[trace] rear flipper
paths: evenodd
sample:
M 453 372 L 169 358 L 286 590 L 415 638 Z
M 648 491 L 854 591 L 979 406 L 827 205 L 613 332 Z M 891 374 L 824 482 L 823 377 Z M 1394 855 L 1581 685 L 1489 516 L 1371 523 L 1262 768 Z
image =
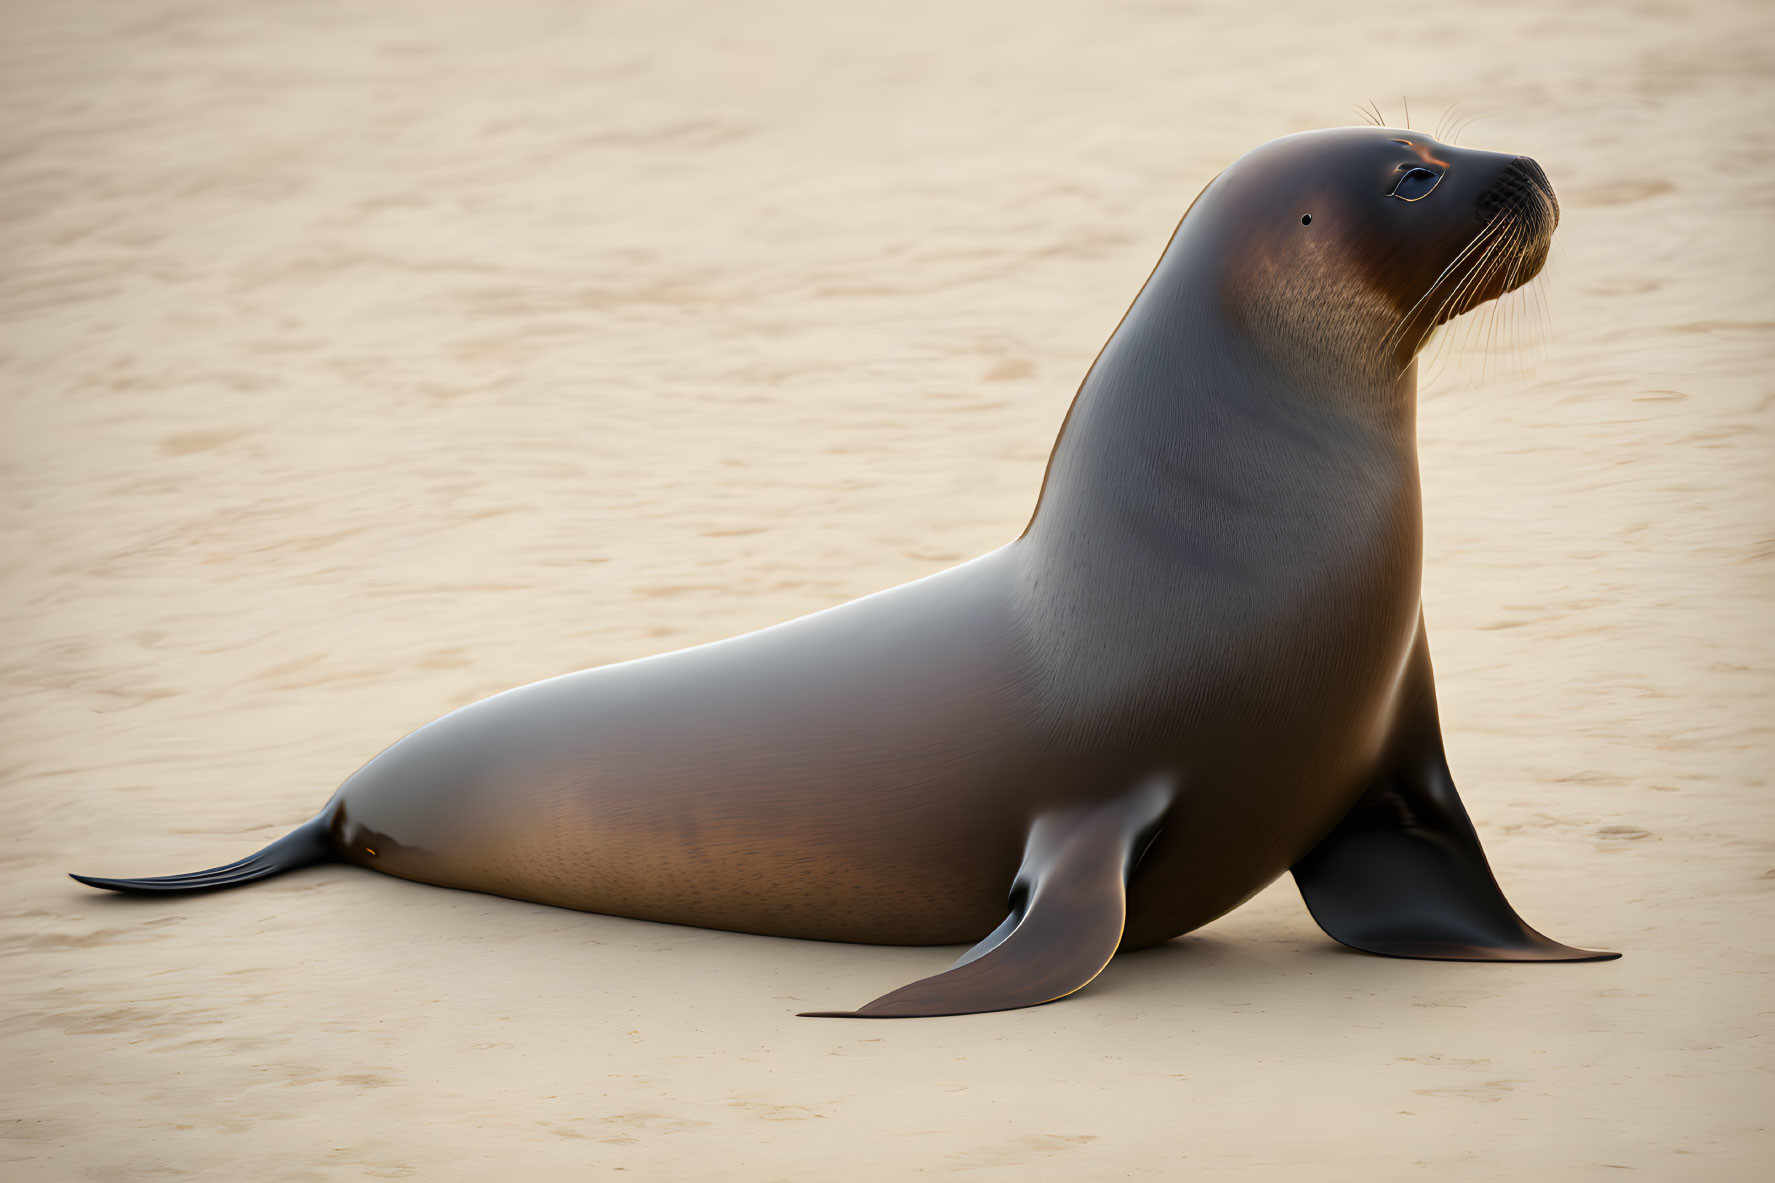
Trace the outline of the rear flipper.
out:
M 1021 1008 L 1054 1000 L 1080 990 L 1106 966 L 1120 944 L 1126 915 L 1125 884 L 1137 857 L 1170 800 L 1169 787 L 1155 781 L 1110 804 L 1044 815 L 1033 824 L 1012 894 L 1011 912 L 1005 921 L 947 971 L 897 989 L 852 1012 L 806 1012 L 807 1017 L 891 1018 L 965 1014 Z
M 92 877 L 75 874 L 71 878 L 90 886 L 128 893 L 145 894 L 211 891 L 232 887 L 268 878 L 293 869 L 334 860 L 335 856 L 329 838 L 330 815 L 324 812 L 252 856 L 227 865 L 203 871 L 163 877 L 127 879 Z
M 1400 710 L 1384 771 L 1332 832 L 1292 868 L 1310 913 L 1325 932 L 1343 944 L 1364 951 L 1402 958 L 1501 961 L 1573 961 L 1614 959 L 1620 954 L 1572 948 L 1552 940 L 1523 923 L 1503 896 L 1452 781 L 1443 750 L 1425 631 L 1421 619 L 1417 640 L 1401 691 Z

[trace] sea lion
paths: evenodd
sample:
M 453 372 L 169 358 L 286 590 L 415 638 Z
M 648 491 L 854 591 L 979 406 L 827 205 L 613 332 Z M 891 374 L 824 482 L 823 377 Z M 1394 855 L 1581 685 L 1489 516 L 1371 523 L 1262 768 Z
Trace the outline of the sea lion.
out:
M 1494 881 L 1445 763 L 1420 598 L 1421 514 L 1415 443 L 1416 353 L 1433 327 L 1529 281 L 1544 262 L 1559 207 L 1542 169 L 1526 157 L 1460 149 L 1408 130 L 1346 128 L 1288 136 L 1252 150 L 1211 181 L 1185 213 L 1152 273 L 1082 382 L 1053 450 L 1032 519 L 1016 541 L 954 569 L 754 634 L 527 685 L 454 711 L 397 742 L 347 779 L 318 816 L 253 857 L 210 871 L 153 879 L 76 879 L 125 892 L 192 891 L 230 886 L 338 858 L 410 879 L 586 910 L 762 934 L 879 943 L 978 943 L 953 967 L 844 1014 L 878 1017 L 973 1013 L 1037 1004 L 1078 991 L 1119 951 L 1159 944 L 1219 917 L 1291 868 L 1315 920 L 1353 948 L 1400 957 L 1538 961 L 1612 958 L 1553 942 L 1519 920 Z

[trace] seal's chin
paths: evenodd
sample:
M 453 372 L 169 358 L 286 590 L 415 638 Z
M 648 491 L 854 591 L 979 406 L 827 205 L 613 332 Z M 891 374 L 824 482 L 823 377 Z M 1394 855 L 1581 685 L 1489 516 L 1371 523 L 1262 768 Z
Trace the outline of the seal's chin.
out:
M 1559 221 L 1559 205 L 1551 185 L 1540 165 L 1526 156 L 1515 159 L 1476 201 L 1474 215 L 1482 226 L 1452 268 L 1454 282 L 1432 322 L 1439 325 L 1521 287 L 1537 276 L 1547 260 L 1553 232 Z

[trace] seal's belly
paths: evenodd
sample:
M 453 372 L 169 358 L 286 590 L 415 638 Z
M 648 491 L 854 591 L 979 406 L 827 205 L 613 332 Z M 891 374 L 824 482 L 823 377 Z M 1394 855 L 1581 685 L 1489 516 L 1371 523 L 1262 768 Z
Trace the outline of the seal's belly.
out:
M 1360 783 L 1348 781 L 1334 786 L 1311 783 L 1288 785 L 1221 786 L 1206 809 L 1186 796 L 1175 808 L 1176 816 L 1149 849 L 1129 886 L 1127 922 L 1121 948 L 1136 949 L 1152 946 L 1194 930 L 1234 910 L 1286 872 L 1347 813 L 1360 789 Z
M 1409 644 L 1409 631 L 1390 625 L 1352 653 L 1361 657 L 1282 672 L 1262 670 L 1221 697 L 1218 707 L 1174 739 L 1166 765 L 1181 769 L 1179 790 L 1161 832 L 1130 880 L 1125 948 L 1139 948 L 1173 938 L 1222 916 L 1264 888 L 1313 848 L 1344 817 L 1372 778 L 1391 729 Z
M 1418 615 L 1415 600 L 1397 593 L 1385 601 L 1348 597 L 1363 609 L 1347 616 L 1324 612 L 1309 620 L 1279 613 L 1272 620 L 1249 613 L 1203 635 L 1231 638 L 1229 643 L 1199 645 L 1182 666 L 1212 689 L 1195 691 L 1186 711 L 1144 720 L 1144 728 L 1158 737 L 1145 759 L 1176 776 L 1177 790 L 1158 837 L 1135 869 L 1129 885 L 1125 949 L 1156 944 L 1211 922 L 1256 894 L 1312 849 L 1350 809 L 1372 776 L 1388 735 Z

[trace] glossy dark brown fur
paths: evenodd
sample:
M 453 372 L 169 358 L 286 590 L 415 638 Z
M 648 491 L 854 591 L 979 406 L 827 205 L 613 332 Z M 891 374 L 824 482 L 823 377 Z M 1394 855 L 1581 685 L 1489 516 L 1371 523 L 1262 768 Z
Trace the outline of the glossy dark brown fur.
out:
M 1388 773 L 1440 743 L 1419 608 L 1421 521 L 1415 441 L 1415 353 L 1434 325 L 1528 280 L 1543 262 L 1558 210 L 1538 165 L 1386 129 L 1345 129 L 1278 139 L 1234 163 L 1202 192 L 1082 385 L 1056 445 L 1033 519 L 1017 541 L 953 570 L 755 634 L 523 687 L 459 710 L 397 742 L 345 782 L 319 820 L 336 856 L 403 877 L 593 911 L 764 934 L 927 945 L 988 939 L 955 970 L 885 997 L 861 1013 L 930 1014 L 1024 1005 L 1078 989 L 1116 950 L 1160 943 L 1220 916 L 1316 851 Z M 1317 917 L 1391 887 L 1350 887 L 1363 872 L 1353 864 L 1303 887 Z M 1459 864 L 1447 890 L 1458 913 L 1485 861 L 1468 835 L 1430 834 Z M 1431 162 L 1443 173 L 1431 196 L 1413 203 L 1387 196 L 1402 169 Z M 1405 941 L 1460 956 L 1460 940 L 1398 929 Z M 1504 926 L 1504 952 L 1534 943 Z M 1363 948 L 1392 940 L 1381 917 Z

